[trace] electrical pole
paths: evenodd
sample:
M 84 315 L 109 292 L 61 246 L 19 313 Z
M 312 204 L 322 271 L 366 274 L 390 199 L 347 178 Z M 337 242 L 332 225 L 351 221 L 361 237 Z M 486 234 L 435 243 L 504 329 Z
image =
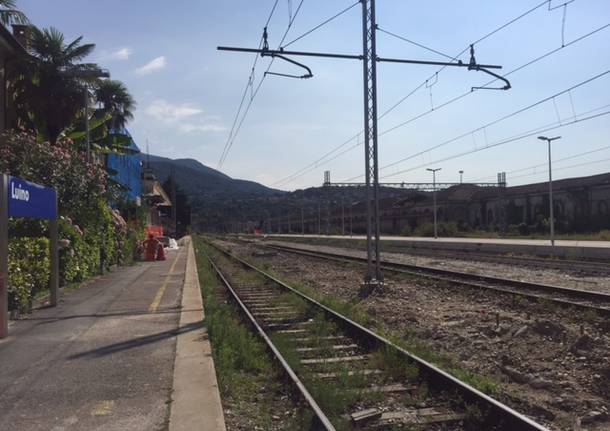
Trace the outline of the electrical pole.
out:
M 350 238 L 353 234 L 353 203 L 350 203 Z
M 301 209 L 301 233 L 303 237 L 305 235 L 304 222 L 304 210 L 302 206 Z
M 172 217 L 171 221 L 173 226 L 173 230 L 174 230 L 173 234 L 177 239 L 177 198 L 176 194 L 177 192 L 175 176 L 175 170 L 172 166 L 170 171 L 171 193 L 171 200 L 172 206 L 171 213 Z
M 436 239 L 438 238 L 437 231 L 437 209 L 436 188 L 436 172 L 442 169 L 440 168 L 432 169 L 427 167 L 427 171 L 429 171 L 433 173 L 433 207 L 434 229 L 434 238 Z
M 330 233 L 330 204 L 331 206 L 330 200 L 326 200 L 326 223 L 325 234 L 328 236 Z
M 318 236 L 322 235 L 321 234 L 321 206 L 320 197 L 318 200 Z
M 487 69 L 500 69 L 502 66 L 479 64 L 475 60 L 473 44 L 470 48 L 470 62 L 457 61 L 445 62 L 377 57 L 376 48 L 376 36 L 377 26 L 375 14 L 375 0 L 361 0 L 362 8 L 363 55 L 332 53 L 296 51 L 286 50 L 281 47 L 276 50 L 269 49 L 267 27 L 263 33 L 264 42 L 262 48 L 248 48 L 219 46 L 217 50 L 238 52 L 253 53 L 286 61 L 307 70 L 307 74 L 301 76 L 281 74 L 295 78 L 310 78 L 314 76 L 308 67 L 286 57 L 295 56 L 359 60 L 363 62 L 364 128 L 365 173 L 366 185 L 367 255 L 367 272 L 364 280 L 366 285 L 383 284 L 383 276 L 380 268 L 379 249 L 380 244 L 378 155 L 377 100 L 377 70 L 376 66 L 378 62 L 456 67 L 463 67 L 469 70 L 480 71 L 490 75 L 504 82 L 504 86 L 495 88 L 484 88 L 498 90 L 507 90 L 511 88 L 509 80 Z M 320 214 L 318 214 L 318 232 L 320 235 Z
M 342 222 L 342 236 L 345 236 L 345 218 L 344 203 L 344 199 L 342 195 L 341 200 L 341 204 Z
M 553 199 L 552 178 L 552 174 L 551 143 L 552 141 L 557 140 L 561 138 L 561 136 L 550 138 L 543 136 L 539 136 L 538 139 L 542 140 L 547 141 L 548 145 L 548 153 L 549 175 L 549 192 L 550 226 L 550 237 L 551 245 L 553 248 L 555 244 L 554 233 L 554 210 Z
M 380 237 L 379 220 L 379 209 L 378 153 L 377 104 L 377 69 L 375 0 L 362 0 L 363 49 L 364 105 L 364 135 L 366 198 L 367 218 L 367 273 L 365 277 L 365 283 L 371 284 L 384 282 L 380 267 L 379 244 Z

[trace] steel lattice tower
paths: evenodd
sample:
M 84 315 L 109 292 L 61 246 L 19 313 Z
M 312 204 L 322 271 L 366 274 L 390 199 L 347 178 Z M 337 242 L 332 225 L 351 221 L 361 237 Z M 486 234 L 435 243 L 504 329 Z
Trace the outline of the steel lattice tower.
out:
M 377 110 L 377 70 L 375 0 L 362 0 L 363 14 L 363 76 L 364 98 L 364 134 L 366 197 L 367 219 L 367 267 L 366 282 L 375 281 L 380 282 L 384 279 L 380 268 L 379 243 L 380 238 L 379 215 L 378 143 Z

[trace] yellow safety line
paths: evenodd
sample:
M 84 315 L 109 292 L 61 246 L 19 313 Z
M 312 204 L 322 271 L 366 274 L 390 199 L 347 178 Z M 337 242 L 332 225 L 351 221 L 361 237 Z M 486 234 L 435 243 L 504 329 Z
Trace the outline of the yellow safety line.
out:
M 182 253 L 180 250 L 177 254 L 171 267 L 169 272 L 166 277 L 163 284 L 159 289 L 153 301 L 150 305 L 148 309 L 149 312 L 155 312 L 159 306 L 162 298 L 167 287 L 169 279 L 173 272 L 178 259 Z

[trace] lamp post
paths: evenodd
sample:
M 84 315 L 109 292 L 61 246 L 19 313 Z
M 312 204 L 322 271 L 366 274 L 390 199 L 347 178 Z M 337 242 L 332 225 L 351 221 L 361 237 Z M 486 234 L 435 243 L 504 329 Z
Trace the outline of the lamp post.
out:
M 548 152 L 549 174 L 549 197 L 550 219 L 550 236 L 551 246 L 554 247 L 554 241 L 555 243 L 554 234 L 554 210 L 552 188 L 552 176 L 551 153 L 551 141 L 557 140 L 561 138 L 561 136 L 550 138 L 543 136 L 539 136 L 538 139 L 541 140 L 546 141 L 548 145 Z
M 462 184 L 463 176 L 464 171 L 462 170 L 459 171 L 460 177 L 460 184 Z
M 429 171 L 433 173 L 433 205 L 434 227 L 434 238 L 436 239 L 438 238 L 437 231 L 437 210 L 436 189 L 436 172 L 442 169 L 440 168 L 431 169 L 433 168 L 427 168 L 427 171 Z
M 89 123 L 89 90 L 86 82 L 84 88 L 84 100 L 86 136 L 86 159 L 89 163 L 91 160 L 90 128 Z M 79 69 L 66 72 L 65 75 L 83 79 L 90 78 L 109 78 L 110 74 L 107 70 L 99 69 L 89 70 L 83 69 Z
M 342 222 L 342 235 L 345 236 L 345 218 L 344 203 L 344 199 L 342 195 L 341 200 L 341 204 Z
M 350 237 L 354 236 L 353 235 L 353 207 L 354 203 L 352 202 L 350 202 L 349 214 L 350 216 Z

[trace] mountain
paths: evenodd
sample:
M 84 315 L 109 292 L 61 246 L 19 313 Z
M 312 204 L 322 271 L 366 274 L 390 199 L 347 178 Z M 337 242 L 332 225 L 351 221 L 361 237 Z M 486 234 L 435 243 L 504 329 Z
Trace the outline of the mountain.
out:
M 365 189 L 361 187 L 315 187 L 289 192 L 272 189 L 252 181 L 234 179 L 193 159 L 171 159 L 152 155 L 148 156 L 140 155 L 141 159 L 150 166 L 159 181 L 163 183 L 173 170 L 179 191 L 186 195 L 192 209 L 192 226 L 197 231 L 229 231 L 238 223 L 262 226 L 277 222 L 280 218 L 284 219 L 289 215 L 298 219 L 302 213 L 308 216 L 321 212 L 327 214 L 334 208 L 341 207 L 342 203 L 352 204 L 365 201 Z M 413 191 L 391 188 L 380 188 L 380 198 L 411 195 Z
M 194 201 L 202 199 L 214 199 L 266 197 L 284 193 L 278 190 L 271 189 L 253 181 L 234 179 L 193 159 L 172 159 L 151 155 L 141 155 L 141 159 L 150 166 L 160 182 L 164 182 L 170 175 L 173 169 L 177 185 Z

